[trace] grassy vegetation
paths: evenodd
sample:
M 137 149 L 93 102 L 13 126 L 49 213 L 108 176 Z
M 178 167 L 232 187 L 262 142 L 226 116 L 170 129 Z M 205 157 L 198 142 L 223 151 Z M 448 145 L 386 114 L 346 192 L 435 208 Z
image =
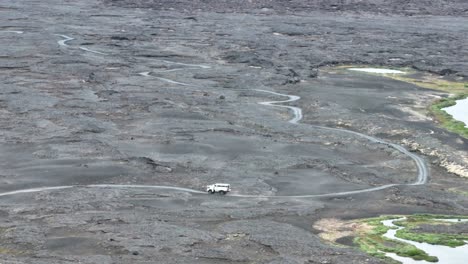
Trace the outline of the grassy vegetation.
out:
M 459 188 L 450 188 L 449 191 L 454 193 L 466 196 L 468 196 L 468 191 L 457 189 Z
M 430 106 L 430 111 L 433 116 L 438 120 L 443 127 L 450 131 L 458 134 L 468 139 L 468 128 L 466 128 L 464 123 L 460 121 L 455 120 L 452 116 L 442 109 L 451 106 L 455 105 L 457 99 L 458 100 L 463 99 L 468 97 L 468 93 L 466 94 L 461 94 L 453 97 L 442 99 L 436 102 Z
M 398 263 L 393 260 L 391 260 L 385 256 L 384 252 L 394 253 L 400 256 L 412 258 L 416 260 L 425 260 L 431 262 L 438 262 L 437 258 L 428 254 L 412 245 L 402 242 L 385 238 L 383 236 L 390 228 L 385 226 L 380 222 L 389 219 L 396 219 L 396 216 L 386 216 L 377 218 L 365 219 L 361 221 L 372 227 L 371 229 L 362 231 L 356 234 L 355 243 L 364 251 L 373 256 L 385 259 L 390 263 Z M 407 216 L 405 220 L 394 222 L 396 225 L 405 227 L 405 229 L 399 230 L 396 236 L 404 239 L 433 244 L 451 246 L 459 246 L 464 244 L 468 239 L 468 235 L 447 234 L 417 233 L 413 230 L 422 224 L 442 224 L 449 225 L 455 223 L 438 221 L 437 219 L 468 219 L 468 216 L 431 215 L 429 214 L 419 214 L 417 215 Z
M 468 240 L 468 235 L 452 234 L 443 234 L 421 233 L 415 232 L 412 230 L 422 224 L 454 224 L 450 223 L 437 221 L 437 219 L 468 219 L 468 217 L 464 216 L 433 215 L 427 214 L 417 214 L 419 215 L 408 216 L 406 220 L 395 223 L 397 225 L 406 227 L 405 229 L 399 230 L 396 235 L 397 237 L 418 242 L 423 242 L 436 245 L 443 245 L 447 246 L 454 247 L 465 245 Z
M 364 251 L 373 256 L 381 258 L 386 258 L 383 252 L 394 253 L 400 256 L 412 258 L 416 260 L 424 260 L 430 262 L 436 262 L 438 261 L 437 257 L 431 256 L 419 249 L 414 246 L 400 242 L 391 240 L 377 236 L 370 236 L 362 238 L 359 237 L 355 239 L 355 243 L 359 245 L 360 249 Z M 391 242 L 391 246 L 387 246 L 386 244 L 390 244 Z
M 441 222 L 436 222 L 438 218 L 439 219 L 468 219 L 468 216 L 445 215 L 432 214 L 413 214 L 415 215 L 407 216 L 406 219 L 407 220 L 395 222 L 394 224 L 399 226 L 410 227 L 410 228 L 420 224 L 427 223 L 439 223 Z
M 410 229 L 404 229 L 398 231 L 396 235 L 397 237 L 418 242 L 425 242 L 430 244 L 450 246 L 451 247 L 456 247 L 460 246 L 465 245 L 464 240 L 468 239 L 468 236 L 464 235 L 442 234 L 420 233 L 415 233 Z
M 438 78 L 432 75 L 428 75 L 421 78 L 423 79 L 417 79 L 408 77 L 405 75 L 387 75 L 385 76 L 393 79 L 402 81 L 416 85 L 425 88 L 437 90 L 442 91 L 453 94 L 468 94 L 468 83 L 450 81 Z
M 430 256 L 428 254 L 412 245 L 393 240 L 388 239 L 383 236 L 390 228 L 383 225 L 381 221 L 389 219 L 394 219 L 398 217 L 388 217 L 373 218 L 364 220 L 364 222 L 373 227 L 369 232 L 359 234 L 354 241 L 360 248 L 362 250 L 373 256 L 381 258 L 390 261 L 383 252 L 395 253 L 396 254 L 403 257 L 409 257 L 418 260 L 425 260 L 431 262 L 437 262 L 438 260 L 436 257 Z M 390 262 L 397 263 L 394 260 Z

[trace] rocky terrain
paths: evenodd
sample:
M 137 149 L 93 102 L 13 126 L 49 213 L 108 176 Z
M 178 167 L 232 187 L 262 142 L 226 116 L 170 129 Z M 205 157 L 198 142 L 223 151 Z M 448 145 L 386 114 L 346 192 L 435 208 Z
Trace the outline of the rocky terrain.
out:
M 344 64 L 380 65 L 388 67 L 410 67 L 462 81 L 468 77 L 467 4 L 463 1 L 341 1 L 67 1 L 44 0 L 0 2 L 0 260 L 7 263 L 383 263 L 355 248 L 330 245 L 319 237 L 313 222 L 328 218 L 351 219 L 390 214 L 433 213 L 466 215 L 468 203 L 466 179 L 442 164 L 454 164 L 464 170 L 468 164 L 468 140 L 439 127 L 423 112 L 430 102 L 447 94 L 379 76 L 336 70 L 333 66 Z M 205 186 L 215 182 L 229 182 L 234 190 L 226 196 L 204 194 Z M 397 146 L 405 146 L 424 161 L 422 167 Z M 418 178 L 427 167 L 428 180 Z M 284 106 L 302 110 L 302 117 Z M 261 102 L 289 100 L 267 106 Z M 39 187 L 58 187 L 40 191 Z
M 392 15 L 396 14 L 401 15 L 447 15 L 466 16 L 468 13 L 468 4 L 462 0 L 397 0 L 393 1 L 375 0 L 314 0 L 310 1 L 296 0 L 288 0 L 284 1 L 274 0 L 249 0 L 245 1 L 211 0 L 180 1 L 158 0 L 138 0 L 134 1 L 120 0 L 103 0 L 108 3 L 118 6 L 140 8 L 149 8 L 157 10 L 165 10 L 176 9 L 183 12 L 206 11 L 221 13 L 234 13 L 238 12 L 247 13 L 257 13 L 259 10 L 264 12 L 268 11 L 280 14 L 291 14 L 295 15 L 299 13 L 315 11 L 335 13 L 345 12 L 361 14 L 372 13 Z

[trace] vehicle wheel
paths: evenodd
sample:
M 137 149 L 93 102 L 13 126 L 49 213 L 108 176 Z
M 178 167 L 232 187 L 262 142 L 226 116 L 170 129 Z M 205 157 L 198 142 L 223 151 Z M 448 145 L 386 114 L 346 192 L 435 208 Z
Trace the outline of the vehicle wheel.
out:
M 224 191 L 220 191 L 220 194 L 225 195 L 227 193 Z
M 211 194 L 212 194 L 216 193 L 212 190 L 207 191 Z

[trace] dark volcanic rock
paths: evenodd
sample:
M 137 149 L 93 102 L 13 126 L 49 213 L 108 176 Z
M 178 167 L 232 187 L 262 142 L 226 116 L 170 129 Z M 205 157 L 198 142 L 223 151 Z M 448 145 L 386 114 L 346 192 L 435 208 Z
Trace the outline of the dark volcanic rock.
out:
M 468 15 L 468 3 L 464 0 L 394 0 L 390 1 L 382 0 L 293 0 L 286 1 L 282 0 L 257 0 L 253 1 L 235 0 L 203 0 L 183 1 L 161 0 L 103 0 L 104 2 L 120 6 L 135 7 L 148 7 L 166 10 L 172 8 L 189 12 L 200 11 L 198 10 L 217 12 L 245 12 L 249 13 L 270 11 L 281 14 L 289 14 L 297 12 L 325 11 L 326 12 L 345 12 L 368 13 L 418 15 Z
M 431 148 L 423 153 L 443 153 L 452 161 L 465 164 L 468 141 L 444 130 L 423 114 L 431 101 L 447 94 L 379 76 L 319 67 L 346 64 L 403 66 L 443 74 L 442 78 L 458 80 L 459 75 L 468 75 L 466 3 L 462 1 L 305 0 L 100 0 L 25 0 L 21 1 L 3 1 L 0 5 L 0 157 L 0 249 L 2 263 L 36 263 L 40 264 L 77 263 L 327 263 L 346 264 L 381 263 L 376 259 L 354 248 L 341 248 L 324 242 L 313 230 L 312 223 L 321 218 L 359 218 L 390 214 L 434 213 L 467 214 L 468 198 L 458 193 L 467 181 L 450 174 L 421 152 L 415 152 L 430 165 L 430 184 L 412 185 L 419 176 L 414 161 L 392 147 L 376 143 L 351 131 L 377 136 L 396 145 L 414 141 Z M 230 182 L 233 191 L 226 195 L 206 195 L 206 185 L 216 182 Z M 442 232 L 466 232 L 465 226 L 458 225 Z M 289 121 L 299 119 L 301 111 L 290 111 L 290 105 L 302 109 L 302 119 L 295 125 Z M 388 184 L 393 187 L 385 189 L 366 189 Z M 349 129 L 347 132 L 312 125 Z M 339 242 L 350 244 L 350 236 Z
M 223 59 L 232 63 L 243 63 L 247 64 L 251 66 L 270 67 L 274 66 L 273 65 L 273 62 L 260 55 L 255 52 L 239 51 L 231 51 L 226 53 L 223 57 Z

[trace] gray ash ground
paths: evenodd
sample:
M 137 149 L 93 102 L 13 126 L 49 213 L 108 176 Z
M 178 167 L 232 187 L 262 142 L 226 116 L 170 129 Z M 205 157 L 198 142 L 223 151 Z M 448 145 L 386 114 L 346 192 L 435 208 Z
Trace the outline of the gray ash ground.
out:
M 375 76 L 318 70 L 322 66 L 352 63 L 409 67 L 444 74 L 462 80 L 468 75 L 466 2 L 460 1 L 430 1 L 423 5 L 409 0 L 408 5 L 374 4 L 364 0 L 355 5 L 316 1 L 68 1 L 49 0 L 0 3 L 0 70 L 0 188 L 2 192 L 45 186 L 109 184 L 169 185 L 203 190 L 206 183 L 231 182 L 234 193 L 256 195 L 295 195 L 339 192 L 395 183 L 412 183 L 418 173 L 412 161 L 394 149 L 343 133 L 318 130 L 308 124 L 342 127 L 398 143 L 408 140 L 450 155 L 450 160 L 466 166 L 467 140 L 437 127 L 432 121 L 414 113 L 436 98 L 446 94 Z M 467 214 L 468 197 L 448 190 L 467 187 L 466 180 L 449 173 L 431 157 L 420 154 L 430 166 L 431 178 L 427 185 L 394 187 L 377 192 L 317 199 L 277 199 L 212 196 L 167 190 L 77 188 L 7 196 L 0 198 L 0 255 L 4 263 L 381 263 L 356 249 L 336 247 L 323 242 L 312 227 L 315 220 L 328 217 L 349 219 L 387 214 L 434 213 Z M 263 101 L 285 100 L 276 96 L 252 90 L 261 89 L 302 96 L 300 100 L 290 104 L 303 108 L 305 118 L 297 125 L 287 123 L 292 114 L 285 110 L 259 105 Z M 58 41 L 66 39 L 61 34 L 74 38 L 61 46 Z

